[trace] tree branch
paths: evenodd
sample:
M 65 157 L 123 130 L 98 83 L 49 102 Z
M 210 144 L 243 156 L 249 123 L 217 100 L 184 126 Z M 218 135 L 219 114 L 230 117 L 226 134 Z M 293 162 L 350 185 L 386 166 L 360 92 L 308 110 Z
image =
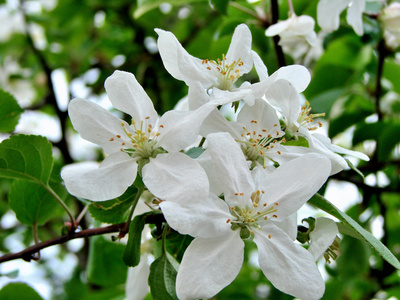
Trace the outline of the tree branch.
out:
M 280 37 L 276 35 L 276 36 L 273 37 L 274 46 L 278 62 L 279 67 L 287 66 L 286 61 L 283 52 L 282 48 L 279 44 Z M 276 24 L 278 22 L 279 16 L 279 10 L 278 1 L 276 0 L 271 0 L 271 6 L 272 20 L 272 24 Z

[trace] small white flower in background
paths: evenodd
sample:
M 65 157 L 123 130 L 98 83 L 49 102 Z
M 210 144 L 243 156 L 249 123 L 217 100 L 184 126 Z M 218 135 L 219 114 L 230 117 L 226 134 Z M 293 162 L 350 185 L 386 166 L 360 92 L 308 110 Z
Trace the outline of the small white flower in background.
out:
M 281 113 L 284 121 L 285 138 L 288 140 L 293 137 L 295 138 L 302 137 L 306 138 L 310 148 L 320 153 L 325 155 L 331 160 L 332 166 L 331 175 L 335 174 L 348 167 L 346 160 L 341 156 L 335 153 L 351 155 L 367 161 L 369 160 L 368 156 L 360 152 L 350 150 L 331 144 L 330 139 L 321 134 L 317 133 L 312 134 L 310 133 L 322 126 L 322 123 L 314 121 L 314 117 L 324 116 L 324 113 L 318 114 L 311 114 L 311 108 L 309 102 L 306 101 L 305 105 L 301 107 L 298 94 L 289 81 L 284 80 L 280 80 L 270 87 L 265 96 L 267 101 Z M 307 148 L 297 147 L 299 153 Z M 293 145 L 292 149 L 295 149 Z
M 123 194 L 128 187 L 132 185 L 136 178 L 138 172 L 141 172 L 145 184 L 154 180 L 160 185 L 164 185 L 166 190 L 177 193 L 187 193 L 184 182 L 196 179 L 198 172 L 204 172 L 199 164 L 186 155 L 178 151 L 188 146 L 198 137 L 191 129 L 192 123 L 196 123 L 196 118 L 189 119 L 187 118 L 181 119 L 178 111 L 170 111 L 159 118 L 151 100 L 132 74 L 125 72 L 117 71 L 106 80 L 105 86 L 107 93 L 114 107 L 129 114 L 133 119 L 130 125 L 94 103 L 83 99 L 75 99 L 70 102 L 68 109 L 71 121 L 75 129 L 81 134 L 82 138 L 101 146 L 107 155 L 104 161 L 97 167 L 79 164 L 73 164 L 63 168 L 61 175 L 69 192 L 73 195 L 95 201 L 103 201 L 117 197 Z M 169 174 L 162 181 L 159 177 L 165 173 Z M 157 174 L 151 174 L 146 170 L 149 168 Z
M 317 36 L 314 30 L 315 20 L 311 17 L 306 15 L 298 16 L 292 13 L 290 17 L 285 21 L 281 21 L 271 26 L 266 30 L 265 34 L 268 36 L 274 36 L 279 35 L 280 38 L 279 45 L 282 46 L 284 52 L 290 55 L 297 61 L 302 57 L 308 53 L 311 49 L 318 46 L 318 41 Z
M 250 172 L 243 153 L 238 144 L 228 133 L 214 133 L 207 136 L 208 146 L 207 150 L 214 164 L 211 171 L 224 195 L 224 201 L 214 193 L 198 195 L 184 201 L 166 201 L 159 204 L 169 225 L 182 234 L 189 234 L 195 237 L 184 254 L 177 276 L 177 295 L 179 299 L 187 299 L 210 298 L 232 282 L 239 272 L 243 263 L 244 251 L 244 239 L 253 238 L 258 248 L 260 268 L 275 287 L 288 294 L 304 299 L 319 299 L 324 293 L 324 282 L 316 266 L 314 258 L 305 248 L 293 242 L 297 232 L 297 227 L 293 217 L 297 211 L 325 182 L 330 172 L 330 164 L 327 158 L 319 154 L 304 155 L 287 163 L 270 172 L 258 167 Z
M 318 23 L 323 30 L 329 33 L 338 29 L 340 24 L 340 15 L 347 7 L 347 13 L 346 20 L 349 25 L 352 26 L 357 35 L 363 35 L 363 28 L 362 15 L 365 10 L 365 0 L 320 0 L 317 7 L 317 17 Z
M 396 48 L 400 46 L 400 3 L 395 2 L 384 8 L 382 12 L 379 17 L 382 23 L 384 31 L 384 37 L 387 45 L 392 48 Z

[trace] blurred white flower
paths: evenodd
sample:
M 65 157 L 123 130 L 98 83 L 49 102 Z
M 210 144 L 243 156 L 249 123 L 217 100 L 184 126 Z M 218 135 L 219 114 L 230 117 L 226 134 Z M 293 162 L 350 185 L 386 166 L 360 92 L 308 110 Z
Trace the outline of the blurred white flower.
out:
M 384 31 L 384 37 L 387 45 L 392 48 L 396 48 L 400 46 L 400 3 L 394 2 L 385 8 L 379 18 L 382 23 Z

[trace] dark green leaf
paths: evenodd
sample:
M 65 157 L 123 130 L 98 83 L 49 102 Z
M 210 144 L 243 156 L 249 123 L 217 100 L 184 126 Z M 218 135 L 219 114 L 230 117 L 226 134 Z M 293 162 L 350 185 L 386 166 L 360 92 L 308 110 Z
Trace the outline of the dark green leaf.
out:
M 117 242 L 112 242 L 107 240 L 102 236 L 96 236 L 91 238 L 90 243 L 90 247 L 87 271 L 87 276 L 89 281 L 95 284 L 103 286 L 113 286 L 113 285 L 125 283 L 127 274 L 127 266 L 123 263 L 122 257 L 125 246 Z
M 367 140 L 378 140 L 379 137 L 385 125 L 381 122 L 369 123 L 361 122 L 356 125 L 356 127 L 353 136 L 353 145 L 363 142 Z
M 23 179 L 43 183 L 47 185 L 51 172 L 53 164 L 52 151 L 52 146 L 48 140 L 44 137 L 31 135 L 14 135 L 0 143 L 0 177 L 3 177 L 17 179 Z
M 337 218 L 345 224 L 350 228 L 353 229 L 358 236 L 363 239 L 388 262 L 392 265 L 398 269 L 400 269 L 400 263 L 396 257 L 392 254 L 390 250 L 369 232 L 360 226 L 359 224 L 346 214 L 337 208 L 325 198 L 318 194 L 317 194 L 307 202 L 314 206 L 328 213 Z
M 172 5 L 178 5 L 187 4 L 191 2 L 204 2 L 208 0 L 156 0 L 138 0 L 137 3 L 137 8 L 134 13 L 134 18 L 138 18 L 149 11 L 153 9 L 157 8 L 163 3 L 168 3 Z
M 229 4 L 229 0 L 210 0 L 211 3 L 214 8 L 215 9 L 223 14 L 225 14 L 227 13 L 227 9 Z
M 146 216 L 151 213 L 144 213 L 146 214 L 139 215 L 134 218 L 130 224 L 129 229 L 128 243 L 127 244 L 123 255 L 123 259 L 126 265 L 133 267 L 138 265 L 140 261 L 141 249 L 141 237 L 143 229 L 145 225 L 145 220 Z
M 186 153 L 189 157 L 194 158 L 198 158 L 205 150 L 204 148 L 200 147 L 194 147 L 192 148 L 191 148 L 187 151 L 186 151 L 185 155 Z
M 15 128 L 18 123 L 20 116 L 23 111 L 14 97 L 10 94 L 0 89 L 0 132 L 12 132 Z
M 101 222 L 115 224 L 121 223 L 126 221 L 129 211 L 134 199 L 138 189 L 133 186 L 129 187 L 125 193 L 119 197 L 112 200 L 105 201 L 99 202 L 94 202 L 89 205 L 89 211 L 93 218 Z
M 54 214 L 55 210 L 59 208 L 59 204 L 45 188 L 37 183 L 24 180 L 15 180 L 11 186 L 9 197 L 9 203 L 10 207 L 15 213 L 18 220 L 27 225 L 32 225 L 35 223 L 41 225 L 47 222 Z
M 169 261 L 173 259 L 173 258 L 164 252 L 163 254 L 152 263 L 150 267 L 149 284 L 152 295 L 154 299 L 171 300 L 176 300 L 178 299 L 176 295 L 175 286 L 177 271 L 174 265 L 177 262 Z
M 33 288 L 26 284 L 21 282 L 12 282 L 14 283 L 10 283 L 3 287 L 0 291 L 0 299 L 5 300 L 14 300 L 18 299 L 22 300 L 26 299 L 27 300 L 43 300 L 43 299 Z
M 392 151 L 399 142 L 400 144 L 400 123 L 393 123 L 391 124 L 387 124 L 381 133 L 379 137 L 378 160 L 381 161 L 389 161 L 391 158 L 391 153 Z

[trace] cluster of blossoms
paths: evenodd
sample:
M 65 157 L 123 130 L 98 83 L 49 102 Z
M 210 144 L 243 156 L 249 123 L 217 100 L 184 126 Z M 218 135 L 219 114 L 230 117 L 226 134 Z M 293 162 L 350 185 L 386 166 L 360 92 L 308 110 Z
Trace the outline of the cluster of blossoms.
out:
M 307 15 L 297 16 L 294 11 L 291 0 L 288 0 L 289 6 L 289 19 L 281 21 L 269 27 L 265 33 L 268 36 L 274 36 L 278 35 L 280 39 L 279 43 L 282 47 L 284 52 L 292 56 L 295 62 L 301 62 L 305 65 L 309 65 L 312 61 L 317 59 L 322 55 L 323 51 L 322 42 L 325 35 L 338 29 L 340 25 L 340 17 L 343 11 L 347 10 L 346 21 L 354 30 L 357 35 L 361 36 L 364 34 L 363 21 L 363 15 L 366 10 L 366 0 L 342 0 L 338 1 L 324 0 L 319 0 L 317 8 L 317 20 L 321 30 L 317 35 L 314 30 L 315 22 L 313 18 Z M 387 46 L 393 49 L 399 47 L 400 43 L 400 3 L 396 2 L 382 8 L 379 18 L 383 28 L 384 36 Z M 370 0 L 377 2 L 379 0 Z
M 274 286 L 285 293 L 304 299 L 319 299 L 324 294 L 324 282 L 315 263 L 322 255 L 335 256 L 336 223 L 329 219 L 317 219 L 308 250 L 296 242 L 297 230 L 296 212 L 317 192 L 330 176 L 348 167 L 346 161 L 340 154 L 349 154 L 368 160 L 366 155 L 333 145 L 327 137 L 315 132 L 322 124 L 313 119 L 323 114 L 312 114 L 309 103 L 300 104 L 299 94 L 309 85 L 310 75 L 306 68 L 298 65 L 282 67 L 270 76 L 260 57 L 251 48 L 252 37 L 248 27 L 243 24 L 236 27 L 228 52 L 219 60 L 198 59 L 188 54 L 172 33 L 157 28 L 159 51 L 166 69 L 172 76 L 188 85 L 188 111 L 171 110 L 159 117 L 151 100 L 132 74 L 118 70 L 105 81 L 106 92 L 114 107 L 132 116 L 130 124 L 118 118 L 92 102 L 81 99 L 73 99 L 68 108 L 73 126 L 83 138 L 101 146 L 107 155 L 100 165 L 77 164 L 65 167 L 61 173 L 70 194 L 94 201 L 103 201 L 120 196 L 140 175 L 147 190 L 158 199 L 158 205 L 170 227 L 182 234 L 191 235 L 194 239 L 186 250 L 180 265 L 176 281 L 178 299 L 210 298 L 232 282 L 240 271 L 243 262 L 245 240 L 255 241 L 258 249 L 260 268 Z M 219 108 L 227 105 L 239 108 L 234 120 L 227 121 Z M 257 83 L 243 82 L 238 86 L 242 75 L 248 73 L 254 67 L 260 79 Z M 203 138 L 200 154 L 194 158 L 184 152 L 198 145 L 199 136 Z M 292 145 L 298 140 L 307 141 L 308 147 Z

